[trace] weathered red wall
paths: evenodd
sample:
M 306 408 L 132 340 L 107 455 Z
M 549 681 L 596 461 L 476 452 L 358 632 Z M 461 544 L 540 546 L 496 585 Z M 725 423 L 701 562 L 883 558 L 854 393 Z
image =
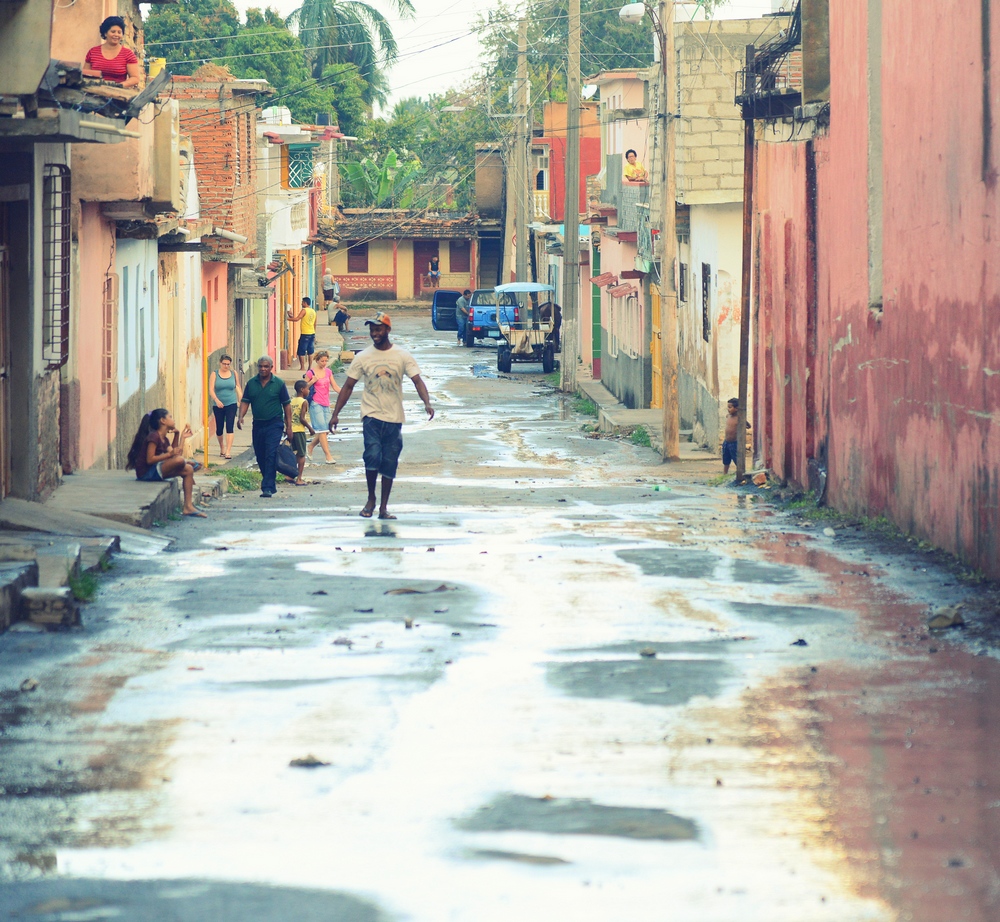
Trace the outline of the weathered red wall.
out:
M 807 484 L 809 456 L 828 460 L 828 502 L 856 514 L 887 515 L 906 530 L 947 549 L 993 576 L 1000 576 L 1000 344 L 1000 268 L 995 173 L 983 175 L 982 57 L 978 15 L 959 15 L 957 4 L 885 0 L 882 11 L 883 313 L 870 310 L 868 284 L 868 95 L 867 2 L 847 0 L 831 6 L 831 125 L 814 143 L 817 184 L 815 354 L 811 396 L 805 386 L 809 362 L 808 247 L 804 143 L 759 145 L 757 170 L 758 312 L 758 435 L 766 463 L 784 478 Z M 994 159 L 1000 154 L 999 112 L 991 128 Z M 1000 17 L 993 16 L 991 43 L 1000 50 Z
M 565 206 L 566 136 L 555 136 L 547 139 L 550 144 L 550 216 L 552 221 L 561 223 L 564 219 Z M 588 176 L 597 174 L 601 168 L 601 145 L 600 138 L 582 137 L 580 141 L 580 165 L 579 210 L 580 214 L 586 214 L 588 209 L 586 181 Z

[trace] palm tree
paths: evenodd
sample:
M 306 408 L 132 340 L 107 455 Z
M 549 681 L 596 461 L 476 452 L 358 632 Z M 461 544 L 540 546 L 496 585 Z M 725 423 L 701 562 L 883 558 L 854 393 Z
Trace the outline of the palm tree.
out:
M 288 17 L 287 24 L 296 28 L 308 54 L 314 79 L 321 80 L 325 68 L 332 64 L 354 63 L 364 82 L 363 100 L 368 105 L 386 100 L 390 88 L 383 70 L 394 62 L 398 54 L 398 47 L 389 23 L 379 10 L 362 0 L 303 0 L 303 4 Z M 393 11 L 404 19 L 411 19 L 415 12 L 412 0 L 390 0 Z

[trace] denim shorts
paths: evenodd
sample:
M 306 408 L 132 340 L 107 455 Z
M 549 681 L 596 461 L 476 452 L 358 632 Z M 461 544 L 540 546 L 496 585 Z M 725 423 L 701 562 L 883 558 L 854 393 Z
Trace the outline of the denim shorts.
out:
M 160 482 L 164 480 L 161 473 L 161 470 L 163 462 L 160 462 L 155 465 L 148 468 L 145 474 L 141 477 L 137 476 L 137 480 L 144 482 Z
M 364 446 L 363 458 L 366 471 L 378 471 L 384 478 L 395 479 L 398 461 L 403 445 L 401 433 L 402 423 L 390 423 L 368 416 L 362 419 L 363 426 Z
M 310 421 L 313 428 L 317 433 L 329 431 L 328 430 L 332 414 L 332 410 L 330 406 L 325 406 L 318 403 L 315 400 L 310 403 L 309 410 Z
M 298 342 L 297 355 L 302 356 L 312 355 L 314 351 L 315 334 L 300 334 Z
M 736 463 L 737 457 L 737 441 L 730 442 L 724 441 L 722 444 L 722 461 L 725 466 L 731 463 Z

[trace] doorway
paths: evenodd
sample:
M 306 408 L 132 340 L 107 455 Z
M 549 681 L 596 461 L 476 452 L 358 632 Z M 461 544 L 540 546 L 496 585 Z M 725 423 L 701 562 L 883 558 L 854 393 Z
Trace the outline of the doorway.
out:
M 438 241 L 413 241 L 413 290 L 415 298 L 420 298 L 425 292 L 430 290 L 430 280 L 428 276 L 428 265 L 431 259 L 439 257 L 439 246 Z

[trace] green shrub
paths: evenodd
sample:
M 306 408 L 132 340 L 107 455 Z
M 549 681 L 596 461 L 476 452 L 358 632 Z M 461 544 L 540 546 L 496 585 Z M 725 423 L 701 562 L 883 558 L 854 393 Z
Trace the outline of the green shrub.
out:
M 599 411 L 597 405 L 588 398 L 579 395 L 573 398 L 571 406 L 574 411 L 583 415 L 595 417 L 599 416 Z
M 637 426 L 632 431 L 630 435 L 630 441 L 635 445 L 641 447 L 651 447 L 651 442 L 649 433 L 645 426 Z
M 83 602 L 90 602 L 95 597 L 98 587 L 98 581 L 96 576 L 90 572 L 85 572 L 75 573 L 71 571 L 67 573 L 67 583 L 76 601 Z
M 260 488 L 262 477 L 259 471 L 253 471 L 242 468 L 228 468 L 221 471 L 227 481 L 227 493 L 237 493 L 256 490 Z

